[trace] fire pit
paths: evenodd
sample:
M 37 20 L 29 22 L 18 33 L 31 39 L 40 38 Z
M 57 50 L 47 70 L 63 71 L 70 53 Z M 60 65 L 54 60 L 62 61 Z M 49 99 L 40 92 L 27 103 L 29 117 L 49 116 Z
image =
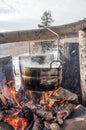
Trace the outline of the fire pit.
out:
M 5 129 L 8 130 L 58 130 L 63 129 L 64 123 L 67 117 L 68 119 L 72 112 L 73 115 L 73 112 L 78 103 L 78 98 L 76 94 L 72 93 L 71 92 L 60 87 L 61 79 L 61 75 L 62 67 L 60 66 L 55 67 L 52 65 L 56 65 L 58 64 L 52 64 L 56 62 L 50 62 L 49 67 L 43 67 L 46 57 L 43 56 L 42 58 L 41 56 L 42 61 L 38 60 L 40 57 L 36 57 L 38 58 L 37 60 L 32 57 L 31 56 L 31 60 L 39 62 L 40 66 L 42 66 L 42 67 L 38 68 L 34 68 L 34 66 L 30 68 L 24 65 L 24 61 L 27 66 L 27 62 L 25 62 L 25 59 L 20 58 L 20 69 L 21 75 L 22 85 L 19 91 L 17 92 L 15 88 L 16 88 L 14 80 L 11 79 L 11 80 L 3 82 L 3 87 L 7 88 L 2 90 L 0 94 L 0 120 L 2 124 L 0 126 L 1 130 Z M 64 126 L 64 130 L 67 130 Z M 26 60 L 27 61 L 27 57 Z
M 36 102 L 33 101 L 35 100 L 29 100 L 29 98 L 27 103 L 23 102 L 23 106 L 21 101 L 17 105 L 18 99 L 19 99 L 14 90 L 14 94 L 15 93 L 13 97 L 16 97 L 14 98 L 13 99 L 14 103 L 8 99 L 1 94 L 0 97 L 2 106 L 2 110 L 0 114 L 0 120 L 9 124 L 12 125 L 13 129 L 16 130 L 45 130 L 43 129 L 50 130 L 60 130 L 60 126 L 64 123 L 64 121 L 73 111 L 77 103 L 77 96 L 74 94 L 70 92 L 66 91 L 62 88 L 57 89 L 52 91 L 46 91 L 44 92 L 44 96 L 41 95 L 37 100 L 39 100 L 38 103 L 35 99 Z M 62 94 L 65 92 L 66 96 L 70 95 L 69 99 L 67 100 L 65 96 L 65 95 Z M 28 92 L 28 96 L 30 93 L 30 95 L 34 93 L 32 93 Z M 32 95 L 33 97 L 36 93 L 33 95 Z M 17 93 L 18 95 L 20 94 L 18 93 Z M 14 100 L 15 98 L 17 99 L 15 100 Z M 23 98 L 22 100 L 24 101 Z M 44 98 L 45 96 L 45 100 Z M 8 129 L 10 130 L 10 128 Z

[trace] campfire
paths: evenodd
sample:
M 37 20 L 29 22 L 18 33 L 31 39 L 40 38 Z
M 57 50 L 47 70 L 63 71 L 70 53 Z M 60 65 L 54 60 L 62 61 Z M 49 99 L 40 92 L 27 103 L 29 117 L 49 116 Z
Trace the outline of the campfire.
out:
M 62 79 L 62 68 L 61 64 L 58 64 L 57 65 L 57 61 L 50 62 L 49 66 L 46 66 L 45 61 L 46 57 L 42 56 L 37 56 L 39 57 L 29 57 L 33 59 L 28 59 L 28 57 L 20 57 L 20 64 L 19 62 L 20 67 L 21 81 L 22 83 L 20 88 L 17 92 L 14 79 L 11 61 L 11 57 L 4 58 L 7 60 L 3 59 L 3 65 L 6 60 L 6 68 L 4 68 L 7 76 L 3 76 L 2 71 L 0 72 L 2 76 L 0 91 L 0 130 L 60 130 L 63 125 L 65 120 L 73 113 L 75 107 L 78 103 L 78 99 L 77 95 L 61 87 L 60 86 Z M 33 67 L 28 67 L 26 63 L 29 63 L 28 60 L 33 63 Z M 35 67 L 36 63 L 39 67 L 37 68 Z M 55 63 L 56 63 L 56 64 L 52 64 Z
M 4 87 L 5 88 L 1 89 L 0 98 L 0 110 L 1 108 L 0 115 L 0 121 L 3 123 L 1 124 L 6 123 L 11 126 L 10 127 L 9 130 L 60 130 L 60 128 L 64 122 L 64 121 L 73 111 L 77 103 L 77 96 L 74 94 L 68 91 L 64 91 L 64 89 L 60 87 L 60 88 L 52 90 L 53 91 L 36 91 L 28 90 L 24 91 L 20 89 L 20 90 L 16 92 L 15 85 L 14 81 L 9 81 L 8 83 L 4 81 L 3 80 L 4 86 Z M 65 92 L 66 92 L 66 94 L 62 94 Z M 67 96 L 70 95 L 69 97 Z M 8 130 L 7 128 L 6 130 Z

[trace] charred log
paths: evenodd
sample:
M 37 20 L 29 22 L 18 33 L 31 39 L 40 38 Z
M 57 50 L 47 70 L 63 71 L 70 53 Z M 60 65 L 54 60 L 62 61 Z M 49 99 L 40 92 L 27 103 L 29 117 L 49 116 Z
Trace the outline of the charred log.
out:
M 32 130 L 41 130 L 40 127 L 41 123 L 41 119 L 39 118 L 37 118 L 34 123 Z
M 33 126 L 34 122 L 33 120 L 31 123 L 27 123 L 27 125 L 24 130 L 31 130 Z
M 2 120 L 4 116 L 4 112 L 2 110 L 0 113 L 0 122 Z
M 8 102 L 6 98 L 1 94 L 0 95 L 0 102 L 3 106 L 3 107 L 7 108 L 8 104 Z
M 50 130 L 60 130 L 60 126 L 56 123 L 52 123 L 51 125 L 50 123 Z
M 47 121 L 53 120 L 54 118 L 53 113 L 49 111 L 48 113 L 48 111 L 40 110 L 34 110 L 34 113 L 38 116 L 42 118 Z
M 77 105 L 79 103 L 78 100 L 78 96 L 76 94 L 69 91 L 68 90 L 61 87 L 59 87 L 56 91 L 55 93 L 57 93 L 57 95 L 54 96 L 58 96 L 56 97 L 60 99 L 63 98 L 65 99 L 69 102 L 71 102 Z M 59 93 L 60 94 L 58 94 L 58 93 Z
M 44 121 L 44 125 L 47 130 L 50 130 L 50 122 Z
M 12 104 L 13 105 L 11 101 L 9 100 L 4 96 L 0 93 L 0 105 L 1 105 L 0 109 L 4 110 L 7 109 L 11 108 Z
M 57 120 L 59 124 L 63 124 L 64 120 L 72 113 L 75 107 L 75 105 L 69 103 L 64 109 L 57 112 Z
M 47 130 L 60 130 L 60 127 L 58 123 L 56 122 L 51 122 L 53 123 L 47 122 L 45 120 L 44 125 Z
M 32 110 L 25 106 L 22 108 L 23 115 L 27 120 L 28 122 L 32 122 L 34 118 L 33 115 Z

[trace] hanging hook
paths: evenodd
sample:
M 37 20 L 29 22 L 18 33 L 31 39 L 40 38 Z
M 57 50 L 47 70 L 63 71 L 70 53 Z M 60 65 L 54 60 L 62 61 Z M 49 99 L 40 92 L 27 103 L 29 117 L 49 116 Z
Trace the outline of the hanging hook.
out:
M 55 66 L 57 69 L 60 69 L 62 65 L 62 62 L 59 60 L 53 60 L 50 64 L 50 69 L 52 69 L 52 67 L 53 63 L 57 63 L 57 67 Z

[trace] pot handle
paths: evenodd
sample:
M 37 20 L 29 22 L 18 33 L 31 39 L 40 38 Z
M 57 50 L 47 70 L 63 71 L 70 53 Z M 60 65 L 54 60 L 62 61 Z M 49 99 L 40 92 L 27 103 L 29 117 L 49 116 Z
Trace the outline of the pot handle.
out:
M 55 62 L 59 63 L 59 66 L 56 68 L 60 69 L 62 65 L 62 62 L 59 60 L 53 60 L 50 64 L 50 69 L 52 69 L 52 64 Z

